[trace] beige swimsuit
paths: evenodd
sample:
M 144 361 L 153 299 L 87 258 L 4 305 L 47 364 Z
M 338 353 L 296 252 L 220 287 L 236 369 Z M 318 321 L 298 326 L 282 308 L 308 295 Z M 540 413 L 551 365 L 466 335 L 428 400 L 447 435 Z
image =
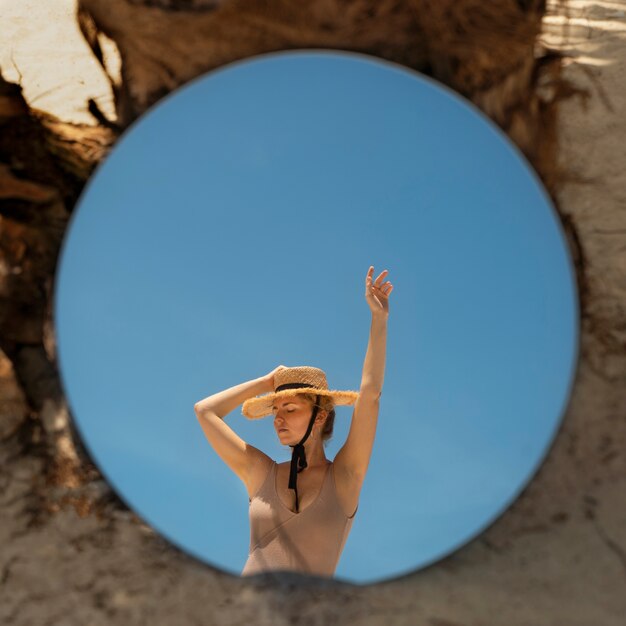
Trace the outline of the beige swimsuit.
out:
M 249 508 L 251 539 L 248 559 L 242 571 L 242 576 L 270 570 L 290 570 L 322 576 L 332 577 L 336 568 L 358 508 L 350 518 L 346 517 L 337 495 L 334 473 L 334 462 L 329 464 L 317 499 L 298 513 L 289 510 L 279 498 L 276 488 L 276 465 L 274 461 L 261 487 L 251 499 Z

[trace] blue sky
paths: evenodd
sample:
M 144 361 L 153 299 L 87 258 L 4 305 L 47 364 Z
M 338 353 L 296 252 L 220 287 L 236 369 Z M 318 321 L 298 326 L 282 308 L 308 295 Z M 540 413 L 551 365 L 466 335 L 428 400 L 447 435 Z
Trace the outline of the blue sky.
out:
M 249 550 L 248 500 L 244 485 L 219 458 L 205 438 L 193 410 L 195 401 L 269 372 L 279 364 L 317 366 L 326 372 L 331 388 L 359 390 L 371 315 L 363 294 L 367 268 L 387 269 L 392 283 L 385 378 L 375 445 L 354 523 L 335 576 L 360 585 L 396 577 L 433 563 L 469 541 L 507 509 L 538 469 L 552 443 L 567 404 L 578 357 L 578 304 L 573 272 L 560 223 L 542 184 L 519 150 L 476 107 L 442 85 L 406 68 L 361 54 L 316 49 L 262 55 L 223 67 L 196 79 L 161 100 L 128 129 L 88 181 L 68 228 L 55 281 L 55 322 L 62 379 L 80 434 L 103 474 L 129 506 L 173 543 L 210 565 L 239 576 Z M 241 437 L 279 462 L 290 459 L 291 448 L 280 446 L 269 420 L 246 421 L 239 406 L 225 420 Z M 347 437 L 352 407 L 338 407 L 334 435 L 326 451 L 331 460 Z

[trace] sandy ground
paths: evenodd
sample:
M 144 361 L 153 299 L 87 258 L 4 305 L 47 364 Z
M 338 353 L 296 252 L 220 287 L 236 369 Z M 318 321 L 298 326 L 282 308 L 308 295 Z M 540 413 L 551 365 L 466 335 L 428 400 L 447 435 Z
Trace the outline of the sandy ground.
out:
M 511 508 L 476 540 L 442 562 L 399 580 L 367 588 L 353 588 L 330 581 L 302 588 L 287 579 L 252 582 L 226 576 L 178 552 L 127 513 L 119 511 L 108 519 L 79 515 L 73 507 L 62 508 L 43 524 L 27 526 L 38 503 L 32 487 L 40 482 L 41 465 L 35 456 L 25 455 L 13 436 L 0 440 L 0 623 L 18 625 L 47 624 L 286 624 L 425 624 L 429 626 L 623 626 L 626 604 L 626 322 L 626 125 L 620 112 L 626 110 L 626 6 L 624 2 L 570 2 L 572 17 L 567 40 L 560 37 L 561 16 L 547 16 L 544 40 L 569 54 L 565 77 L 592 93 L 586 107 L 576 98 L 560 105 L 561 160 L 569 171 L 590 181 L 568 183 L 559 194 L 560 211 L 573 219 L 584 252 L 588 307 L 584 313 L 580 361 L 570 405 L 557 440 L 539 473 Z M 7 2 L 0 3 L 0 65 L 6 78 L 22 82 L 27 101 L 68 121 L 94 123 L 84 108 L 88 97 L 95 98 L 107 116 L 114 117 L 108 83 L 73 22 L 73 0 Z M 0 411 L 7 417 L 19 408 L 19 394 L 7 368 L 2 379 Z M 97 483 L 88 488 L 106 492 L 107 484 Z

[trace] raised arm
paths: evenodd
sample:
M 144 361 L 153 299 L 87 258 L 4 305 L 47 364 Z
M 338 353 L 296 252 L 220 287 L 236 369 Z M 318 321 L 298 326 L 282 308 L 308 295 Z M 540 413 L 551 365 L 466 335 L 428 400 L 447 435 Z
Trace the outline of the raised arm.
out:
M 224 417 L 247 399 L 266 392 L 273 390 L 273 372 L 265 376 L 245 382 L 212 395 L 194 404 L 195 413 L 207 439 L 220 457 L 236 474 L 249 487 L 254 476 L 254 472 L 259 463 L 266 461 L 269 457 L 259 450 L 244 441 L 224 422 Z
M 355 483 L 355 488 L 359 489 L 368 467 L 375 436 L 384 376 L 386 351 L 387 323 L 389 310 L 388 297 L 393 287 L 389 281 L 382 282 L 388 271 L 384 270 L 375 281 L 371 281 L 374 269 L 371 265 L 366 275 L 366 298 L 372 314 L 369 338 L 363 369 L 359 396 L 356 402 L 347 439 L 344 445 L 334 458 L 335 467 L 351 477 Z

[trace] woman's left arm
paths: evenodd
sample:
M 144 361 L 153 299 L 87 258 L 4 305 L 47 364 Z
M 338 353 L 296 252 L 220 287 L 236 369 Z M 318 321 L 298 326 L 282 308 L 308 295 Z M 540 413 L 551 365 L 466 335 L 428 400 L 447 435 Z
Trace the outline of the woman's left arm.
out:
M 374 282 L 372 278 L 374 268 L 370 266 L 366 278 L 366 298 L 372 314 L 368 345 L 364 362 L 360 390 L 351 422 L 350 430 L 345 444 L 337 454 L 334 462 L 336 467 L 362 482 L 369 465 L 376 429 L 384 376 L 389 303 L 388 299 L 393 287 L 389 281 L 382 282 L 388 271 L 384 270 Z
M 360 395 L 367 396 L 374 396 L 378 399 L 382 392 L 384 377 L 386 350 L 387 328 L 387 316 L 373 314 L 371 321 L 368 345 L 364 362 L 360 390 Z
M 374 282 L 372 278 L 374 269 L 371 265 L 366 276 L 365 297 L 372 314 L 372 318 L 368 345 L 364 363 L 360 391 L 360 395 L 379 398 L 382 392 L 384 375 L 386 348 L 387 324 L 389 313 L 389 296 L 394 287 L 388 280 L 383 282 L 389 271 L 384 269 Z

